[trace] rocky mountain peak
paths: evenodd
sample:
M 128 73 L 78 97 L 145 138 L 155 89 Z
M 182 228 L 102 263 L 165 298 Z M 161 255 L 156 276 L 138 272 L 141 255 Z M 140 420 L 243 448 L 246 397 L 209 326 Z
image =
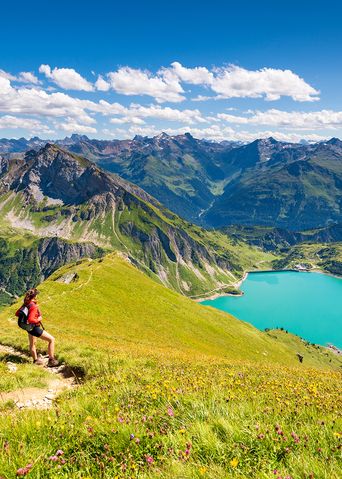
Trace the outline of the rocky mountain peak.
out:
M 334 137 L 332 138 L 328 141 L 326 143 L 330 145 L 341 147 L 342 147 L 342 141 L 338 138 Z
M 156 140 L 167 140 L 171 138 L 167 133 L 163 132 L 162 132 L 159 134 L 152 138 Z

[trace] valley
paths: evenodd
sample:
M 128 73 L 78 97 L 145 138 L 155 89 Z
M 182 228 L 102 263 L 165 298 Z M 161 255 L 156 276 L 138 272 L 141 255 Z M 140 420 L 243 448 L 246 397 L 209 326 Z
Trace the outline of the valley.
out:
M 252 268 L 260 259 L 268 263 L 275 258 L 273 254 L 256 249 L 242 241 L 231 242 L 226 236 L 217 231 L 208 231 L 187 222 L 168 210 L 152 197 L 138 187 L 100 169 L 96 165 L 81 157 L 50 144 L 36 152 L 30 151 L 23 159 L 10 159 L 6 171 L 0 179 L 0 220 L 9 238 L 13 232 L 18 237 L 24 232 L 28 241 L 34 242 L 34 238 L 49 238 L 48 243 L 55 246 L 55 252 L 61 250 L 55 262 L 55 269 L 66 262 L 86 255 L 94 257 L 117 249 L 128 257 L 130 261 L 159 282 L 188 296 L 197 295 L 214 288 L 230 287 L 234 290 L 233 284 L 240 279 L 247 268 Z M 34 270 L 29 268 L 32 273 L 31 281 L 37 282 Z M 3 280 L 3 287 L 8 290 L 8 285 Z M 65 255 L 68 248 L 74 252 Z M 36 240 L 35 245 L 41 244 Z

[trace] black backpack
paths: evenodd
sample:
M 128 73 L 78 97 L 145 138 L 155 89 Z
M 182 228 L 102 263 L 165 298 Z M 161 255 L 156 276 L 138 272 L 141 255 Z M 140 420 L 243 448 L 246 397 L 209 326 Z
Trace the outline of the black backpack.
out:
M 20 309 L 19 311 L 18 322 L 18 326 L 22 329 L 29 332 L 32 331 L 35 325 L 33 324 L 28 323 L 29 306 L 27 306 L 23 305 Z

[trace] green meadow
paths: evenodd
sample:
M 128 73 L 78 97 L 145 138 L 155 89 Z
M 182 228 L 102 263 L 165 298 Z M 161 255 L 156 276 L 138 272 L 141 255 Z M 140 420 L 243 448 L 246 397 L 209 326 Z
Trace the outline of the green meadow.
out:
M 341 361 L 337 355 L 280 330 L 263 332 L 227 314 L 199 304 L 155 282 L 131 265 L 122 255 L 113 253 L 97 260 L 86 260 L 59 269 L 40 286 L 41 293 L 39 299 L 46 329 L 56 336 L 58 357 L 78 373 L 79 385 L 59 396 L 52 409 L 45 411 L 16 409 L 12 404 L 2 404 L 0 410 L 0 477 L 11 479 L 24 474 L 33 479 L 52 478 L 84 479 L 113 478 L 283 478 L 319 478 L 334 479 L 340 477 L 341 441 Z M 14 313 L 20 301 L 0 312 L 1 329 L 0 342 L 27 352 L 27 334 L 17 328 Z M 13 381 L 2 379 L 8 391 L 17 387 Z M 67 285 L 63 279 L 74 273 L 74 280 Z M 3 379 L 10 374 L 2 367 Z M 297 353 L 304 357 L 303 363 L 299 363 Z M 28 376 L 36 369 L 29 365 Z

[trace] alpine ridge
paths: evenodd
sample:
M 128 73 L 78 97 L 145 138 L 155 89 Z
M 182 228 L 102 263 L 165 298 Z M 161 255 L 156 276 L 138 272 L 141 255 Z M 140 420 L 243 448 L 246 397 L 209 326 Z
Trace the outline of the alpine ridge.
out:
M 115 175 L 105 172 L 93 163 L 56 145 L 47 144 L 38 151 L 30 150 L 23 158 L 6 160 L 3 164 L 0 182 L 0 194 L 1 220 L 9 227 L 19 229 L 39 237 L 56 237 L 77 242 L 89 242 L 107 251 L 115 249 L 125 254 L 128 260 L 167 286 L 188 295 L 195 295 L 213 289 L 229 286 L 234 290 L 234 285 L 241 277 L 245 268 L 264 258 L 263 254 L 242 242 L 234 245 L 223 234 L 206 231 L 188 223 L 169 211 L 145 191 Z
M 92 140 L 84 135 L 76 135 L 54 142 L 63 148 L 94 161 L 99 166 L 138 185 L 172 211 L 191 222 L 207 227 L 222 227 L 234 224 L 273 226 L 291 230 L 298 230 L 328 226 L 342 220 L 341 206 L 342 162 L 342 142 L 336 137 L 328 141 L 312 144 L 278 142 L 273 138 L 260 139 L 248 144 L 233 142 L 216 142 L 197 139 L 188 134 L 173 136 L 163 133 L 152 138 L 137 136 L 130 140 Z M 0 140 L 0 153 L 3 157 L 2 163 L 12 157 L 22 157 L 25 151 L 32 148 L 38 150 L 45 142 L 36 137 L 30 140 Z

